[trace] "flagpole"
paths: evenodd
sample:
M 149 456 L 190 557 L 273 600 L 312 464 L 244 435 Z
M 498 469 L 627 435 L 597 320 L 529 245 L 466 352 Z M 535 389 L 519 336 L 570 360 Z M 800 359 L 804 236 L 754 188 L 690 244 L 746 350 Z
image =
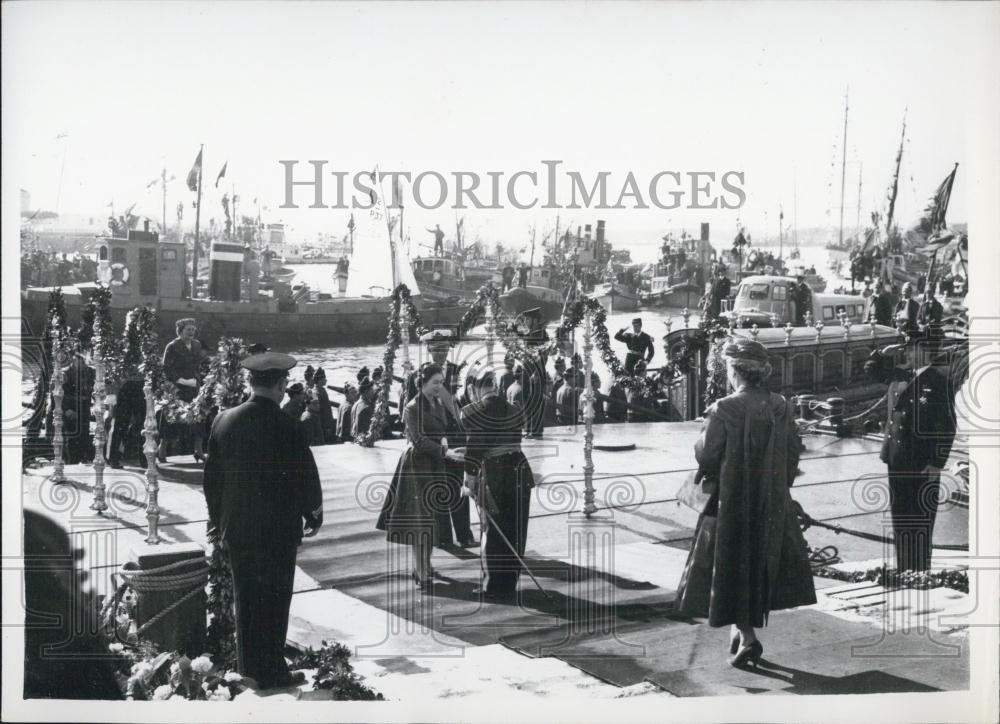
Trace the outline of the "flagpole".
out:
M 161 173 L 162 191 L 162 214 L 163 224 L 161 233 L 164 237 L 166 233 L 166 170 L 164 166 Z
M 197 294 L 198 259 L 199 253 L 200 229 L 200 217 L 202 189 L 203 144 L 202 143 L 199 153 L 199 158 L 202 162 L 199 166 L 197 180 L 196 220 L 192 264 L 191 299 L 195 299 Z

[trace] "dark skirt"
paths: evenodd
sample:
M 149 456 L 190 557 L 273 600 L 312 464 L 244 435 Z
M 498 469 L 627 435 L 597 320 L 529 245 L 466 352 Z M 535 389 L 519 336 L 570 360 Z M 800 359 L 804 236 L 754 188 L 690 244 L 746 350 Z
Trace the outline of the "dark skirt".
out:
M 412 544 L 429 541 L 433 545 L 438 545 L 440 541 L 438 518 L 443 514 L 447 514 L 451 497 L 444 464 L 435 464 L 433 460 L 409 447 L 400 457 L 375 528 L 386 532 L 388 541 L 401 544 Z

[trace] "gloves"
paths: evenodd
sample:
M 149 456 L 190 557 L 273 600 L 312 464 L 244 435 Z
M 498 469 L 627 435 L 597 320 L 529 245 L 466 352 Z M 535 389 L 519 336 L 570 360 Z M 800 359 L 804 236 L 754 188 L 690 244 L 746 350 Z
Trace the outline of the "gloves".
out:
M 319 508 L 304 515 L 305 523 L 303 537 L 311 537 L 315 535 L 323 524 L 323 510 L 321 505 Z

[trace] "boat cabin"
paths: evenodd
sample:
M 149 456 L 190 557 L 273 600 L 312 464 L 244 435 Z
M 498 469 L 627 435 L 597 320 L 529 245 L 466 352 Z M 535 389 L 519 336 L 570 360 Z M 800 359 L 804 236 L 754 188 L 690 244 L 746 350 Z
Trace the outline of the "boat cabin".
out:
M 792 288 L 797 282 L 791 277 L 759 275 L 745 278 L 737 289 L 731 310 L 723 311 L 722 316 L 736 319 L 740 326 L 752 326 L 756 324 L 759 328 L 795 324 L 796 314 L 795 303 L 792 297 Z M 811 320 L 815 323 L 821 321 L 826 325 L 840 323 L 843 316 L 853 324 L 863 323 L 867 301 L 861 295 L 827 294 L 812 292 Z
M 185 251 L 183 243 L 160 241 L 157 232 L 129 230 L 126 238 L 98 237 L 98 277 L 100 281 L 109 285 L 115 295 L 134 298 L 134 304 L 144 304 L 159 298 L 182 298 L 185 290 Z

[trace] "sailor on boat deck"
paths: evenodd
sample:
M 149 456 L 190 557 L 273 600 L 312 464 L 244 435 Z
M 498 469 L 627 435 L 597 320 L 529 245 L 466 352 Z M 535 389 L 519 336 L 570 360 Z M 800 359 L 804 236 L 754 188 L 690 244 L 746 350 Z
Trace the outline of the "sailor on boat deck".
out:
M 632 320 L 632 333 L 623 328 L 616 333 L 615 339 L 626 344 L 628 351 L 625 362 L 625 371 L 631 375 L 638 362 L 644 358 L 647 363 L 653 358 L 655 351 L 652 338 L 649 334 L 642 331 L 642 319 L 638 317 Z

